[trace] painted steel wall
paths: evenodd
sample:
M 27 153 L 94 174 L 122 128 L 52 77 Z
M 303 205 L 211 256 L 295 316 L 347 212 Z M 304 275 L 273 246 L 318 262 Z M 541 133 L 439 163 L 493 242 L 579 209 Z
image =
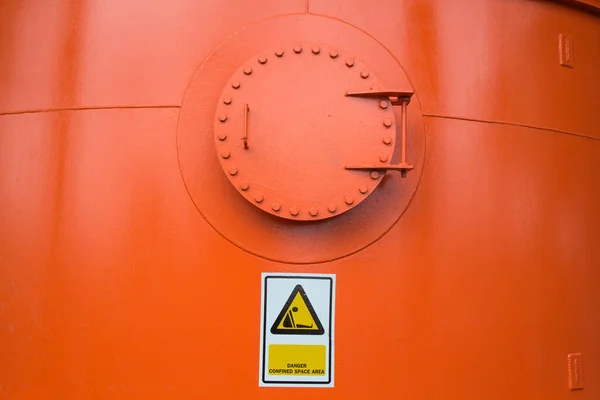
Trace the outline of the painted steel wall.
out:
M 313 399 L 403 398 L 412 399 L 600 399 L 600 141 L 600 19 L 593 14 L 555 3 L 523 0 L 365 1 L 317 0 L 238 2 L 146 1 L 2 1 L 0 13 L 0 397 L 10 399 L 154 398 L 275 399 L 309 396 Z M 425 161 L 418 189 L 400 220 L 379 241 L 356 253 L 324 264 L 277 263 L 239 249 L 210 227 L 195 208 L 183 184 L 176 145 L 179 118 L 184 96 L 197 68 L 226 38 L 258 21 L 285 15 L 304 21 L 332 21 L 362 31 L 388 49 L 404 68 L 418 96 L 425 128 Z M 278 389 L 257 387 L 261 271 L 333 273 L 337 275 L 336 342 L 336 381 L 334 389 Z M 570 392 L 567 385 L 567 353 L 583 353 L 584 390 Z M 559 66 L 558 35 L 572 35 L 574 68 Z

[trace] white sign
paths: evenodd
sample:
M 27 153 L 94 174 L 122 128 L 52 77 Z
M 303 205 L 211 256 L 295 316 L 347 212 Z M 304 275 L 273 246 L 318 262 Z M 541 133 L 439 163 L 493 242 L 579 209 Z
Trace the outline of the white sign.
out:
M 334 387 L 334 325 L 335 303 L 335 274 L 262 273 L 261 329 L 260 365 L 259 374 L 259 386 L 318 387 Z

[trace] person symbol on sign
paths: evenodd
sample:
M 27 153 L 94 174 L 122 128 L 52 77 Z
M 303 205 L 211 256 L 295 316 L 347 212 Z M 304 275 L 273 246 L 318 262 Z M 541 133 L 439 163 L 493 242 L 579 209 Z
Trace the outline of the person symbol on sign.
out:
M 288 311 L 285 318 L 283 322 L 283 326 L 286 328 L 312 328 L 313 324 L 309 325 L 297 324 L 295 322 L 293 313 L 297 312 L 299 308 L 294 306 L 294 307 L 289 310 Z

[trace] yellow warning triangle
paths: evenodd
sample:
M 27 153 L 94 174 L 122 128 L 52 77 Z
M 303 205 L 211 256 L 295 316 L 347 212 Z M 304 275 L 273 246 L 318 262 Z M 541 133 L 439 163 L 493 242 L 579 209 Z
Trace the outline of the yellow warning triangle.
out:
M 272 334 L 310 335 L 323 335 L 324 329 L 305 292 L 301 285 L 296 285 L 270 330 Z

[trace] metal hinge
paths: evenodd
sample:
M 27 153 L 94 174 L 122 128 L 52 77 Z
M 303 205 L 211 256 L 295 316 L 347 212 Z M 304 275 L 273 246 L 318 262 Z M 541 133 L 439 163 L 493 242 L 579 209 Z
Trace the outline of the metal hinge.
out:
M 364 170 L 368 171 L 379 170 L 396 170 L 401 172 L 401 177 L 406 177 L 406 173 L 414 168 L 414 166 L 406 162 L 406 143 L 407 121 L 407 107 L 414 92 L 410 91 L 384 90 L 376 91 L 348 91 L 345 95 L 349 97 L 359 97 L 375 99 L 385 99 L 390 101 L 393 106 L 402 106 L 401 119 L 401 160 L 399 164 L 386 164 L 388 165 L 374 164 L 347 165 L 344 167 L 348 170 Z

